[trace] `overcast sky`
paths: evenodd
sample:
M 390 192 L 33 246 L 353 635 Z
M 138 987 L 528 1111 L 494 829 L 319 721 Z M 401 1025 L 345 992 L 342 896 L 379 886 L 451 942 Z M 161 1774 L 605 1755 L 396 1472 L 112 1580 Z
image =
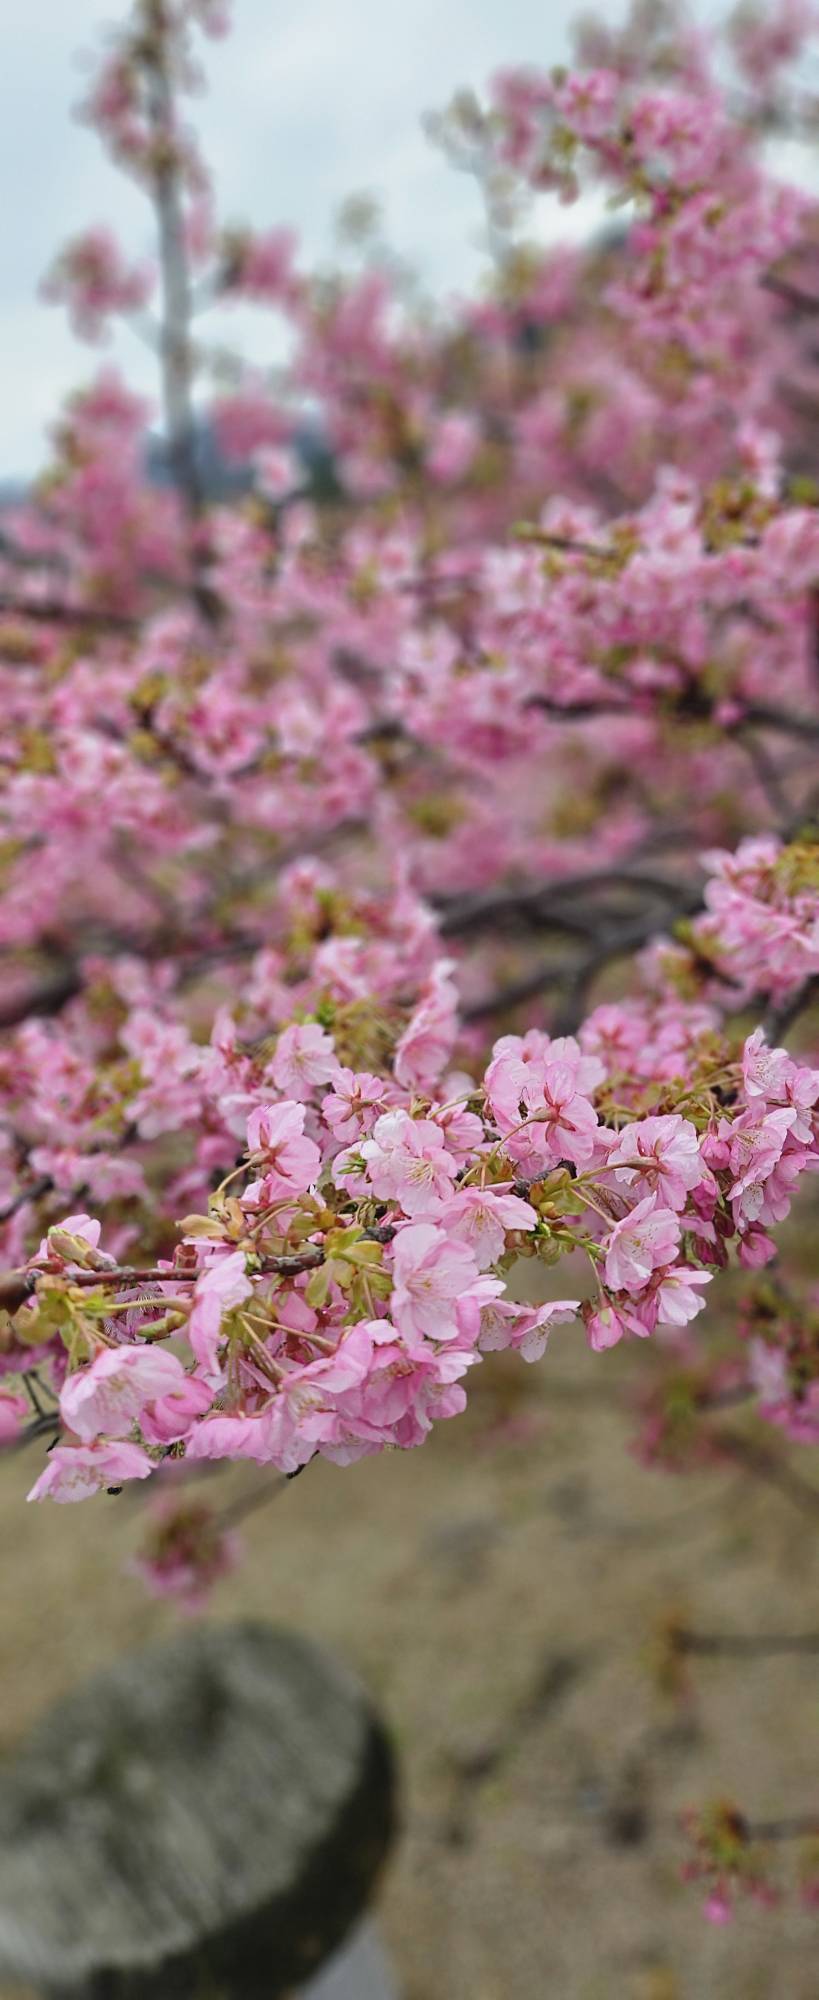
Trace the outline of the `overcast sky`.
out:
M 496 66 L 523 61 L 547 65 L 566 55 L 568 23 L 578 10 L 577 0 L 234 0 L 235 29 L 228 43 L 206 44 L 210 90 L 197 109 L 224 216 L 260 223 L 291 222 L 302 232 L 309 258 L 328 253 L 332 219 L 346 193 L 369 190 L 381 197 L 390 241 L 442 293 L 466 283 L 478 264 L 479 202 L 469 179 L 453 172 L 426 140 L 419 123 L 423 109 L 442 105 L 460 84 L 481 85 Z M 118 0 L 0 0 L 0 177 L 4 240 L 0 271 L 0 333 L 3 367 L 0 407 L 0 479 L 33 470 L 42 459 L 44 431 L 64 393 L 92 369 L 95 353 L 72 340 L 63 312 L 37 300 L 37 286 L 58 242 L 92 222 L 108 221 L 123 231 L 132 252 L 150 247 L 148 215 L 139 194 L 109 166 L 94 135 L 72 121 L 71 110 L 82 89 L 81 52 L 93 47 L 98 29 L 118 14 Z M 110 351 L 139 385 L 153 386 L 151 359 L 126 332 Z M 260 321 L 254 345 L 260 360 L 267 334 Z M 611 0 L 597 12 L 621 13 Z

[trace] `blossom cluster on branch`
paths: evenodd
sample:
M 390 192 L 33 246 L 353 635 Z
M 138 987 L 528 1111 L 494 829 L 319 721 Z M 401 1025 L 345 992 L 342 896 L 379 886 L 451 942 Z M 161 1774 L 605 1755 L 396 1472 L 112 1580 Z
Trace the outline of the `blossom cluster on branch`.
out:
M 190 112 L 203 40 L 229 28 L 226 0 L 131 0 L 91 73 L 81 112 L 147 200 L 154 233 L 147 254 L 93 225 L 59 252 L 43 289 L 91 343 L 121 326 L 156 352 L 159 413 L 107 366 L 59 414 L 44 477 L 0 519 L 0 1440 L 40 1454 L 30 1497 L 70 1502 L 130 1483 L 156 1494 L 137 1568 L 149 1588 L 195 1610 L 236 1559 L 238 1521 L 318 1456 L 340 1466 L 389 1448 L 412 1449 L 465 1407 L 471 1372 L 497 1349 L 537 1363 L 553 1339 L 644 1356 L 636 1452 L 652 1467 L 744 1462 L 814 1515 L 818 1497 L 780 1452 L 819 1440 L 819 1299 L 805 1219 L 819 1153 L 819 474 L 819 212 L 812 196 L 783 182 L 771 138 L 815 136 L 810 0 L 742 5 L 720 33 L 696 27 L 676 5 L 636 0 L 622 26 L 581 25 L 571 68 L 506 72 L 428 120 L 431 136 L 476 179 L 485 206 L 489 271 L 475 295 L 433 308 L 384 249 L 368 203 L 348 203 L 340 268 L 313 274 L 291 229 L 224 225 Z M 722 1804 L 690 1818 L 691 1873 L 722 1923 L 741 1895 L 772 1903 L 767 1840 L 816 1835 L 813 1818 L 758 1823 Z M 537 205 L 592 189 L 608 199 L 611 225 L 583 245 L 544 247 Z M 237 303 L 276 316 L 276 373 L 246 367 L 222 337 Z M 197 1469 L 242 1459 L 276 1471 L 219 1513 L 198 1497 Z M 811 1648 L 811 1637 L 735 1640 L 676 1633 L 674 1653 Z M 739 1401 L 757 1428 L 730 1432 L 722 1414 Z M 815 1902 L 815 1846 L 807 1847 L 804 1897 Z
M 174 1486 L 201 1460 L 251 1459 L 291 1476 L 318 1454 L 340 1464 L 389 1447 L 412 1448 L 464 1407 L 470 1371 L 497 1348 L 539 1360 L 556 1325 L 598 1351 L 638 1339 L 666 1361 L 670 1390 L 652 1377 L 638 1449 L 650 1463 L 693 1464 L 719 1448 L 704 1419 L 724 1394 L 747 1396 L 762 1420 L 798 1443 L 819 1437 L 819 1310 L 785 1224 L 819 1159 L 819 1073 L 809 1055 L 819 969 L 817 205 L 771 171 L 767 134 L 813 131 L 817 109 L 800 77 L 814 22 L 799 0 L 739 12 L 722 41 L 639 1 L 622 30 L 585 26 L 572 70 L 508 73 L 430 122 L 435 135 L 483 189 L 493 265 L 483 290 L 444 313 L 425 308 L 366 235 L 351 269 L 311 275 L 290 230 L 223 227 L 185 99 L 198 85 L 197 36 L 227 29 L 219 0 L 136 0 L 93 73 L 83 109 L 154 212 L 155 254 L 136 258 L 94 227 L 59 254 L 46 288 L 92 341 L 121 319 L 156 347 L 160 378 L 159 481 L 146 473 L 147 408 L 108 367 L 60 415 L 47 474 L 0 522 L 0 1439 L 49 1444 L 32 1496 L 70 1500 L 158 1475 L 159 1502 L 142 1568 L 153 1586 L 195 1602 L 234 1557 L 233 1534 Z M 239 301 L 279 316 L 291 347 L 274 379 L 207 345 L 207 311 Z M 527 204 L 550 191 L 566 201 L 592 183 L 612 200 L 613 229 L 583 247 L 550 249 L 527 231 Z M 207 486 L 207 438 L 221 454 L 216 492 Z
M 176 1252 L 145 1271 L 119 1265 L 101 1242 L 101 1223 L 81 1213 L 51 1226 L 34 1257 L 6 1280 L 4 1299 L 13 1316 L 5 1363 L 24 1372 L 29 1359 L 50 1370 L 65 1439 L 53 1449 L 32 1494 L 67 1500 L 157 1469 L 169 1454 L 187 1459 L 248 1457 L 291 1474 L 318 1452 L 341 1464 L 386 1446 L 418 1446 L 434 1422 L 464 1409 L 463 1377 L 488 1349 L 515 1348 L 529 1361 L 541 1357 L 553 1323 L 579 1315 L 594 1349 L 659 1331 L 676 1340 L 705 1307 L 707 1288 L 735 1245 L 741 1264 L 756 1270 L 776 1254 L 770 1231 L 786 1218 L 799 1177 L 819 1164 L 819 1074 L 767 1045 L 759 1029 L 734 1048 L 689 1003 L 609 1004 L 591 1012 L 577 1039 L 534 1029 L 500 1038 L 482 1078 L 448 1068 L 457 1022 L 448 963 L 438 961 L 401 1032 L 370 1019 L 392 1051 L 374 1072 L 341 1062 L 334 1035 L 315 1018 L 289 1026 L 254 1055 L 241 1053 L 223 1020 L 218 1045 L 202 1051 L 172 1032 L 142 1050 L 154 1079 L 142 1072 L 126 1113 L 139 1135 L 185 1119 L 199 1129 L 210 1112 L 211 1132 L 198 1146 L 199 1165 L 209 1167 L 246 1142 L 202 1213 L 183 1217 Z M 572 1251 L 584 1255 L 586 1296 L 523 1306 L 510 1297 L 504 1280 L 518 1259 L 535 1256 L 551 1267 Z M 629 1048 L 640 1038 L 639 1077 Z M 41 1150 L 35 1164 L 60 1167 Z

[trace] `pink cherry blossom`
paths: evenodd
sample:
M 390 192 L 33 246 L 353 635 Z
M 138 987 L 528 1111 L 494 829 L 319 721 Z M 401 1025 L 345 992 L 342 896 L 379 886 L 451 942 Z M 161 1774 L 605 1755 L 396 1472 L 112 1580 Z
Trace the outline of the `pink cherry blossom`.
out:
M 29 1500 L 52 1499 L 62 1503 L 82 1500 L 106 1488 L 115 1487 L 128 1480 L 148 1478 L 154 1468 L 151 1460 L 142 1448 L 130 1442 L 107 1441 L 74 1446 L 60 1444 L 50 1453 L 46 1466 L 27 1496 Z
M 197 1278 L 193 1294 L 192 1307 L 187 1326 L 187 1336 L 190 1346 L 206 1380 L 217 1384 L 222 1378 L 220 1359 L 222 1318 L 249 1297 L 252 1288 L 246 1273 L 245 1257 L 240 1251 L 234 1251 L 211 1262 Z
M 19 1438 L 20 1430 L 27 1417 L 31 1415 L 31 1408 L 25 1397 L 11 1390 L 0 1387 L 0 1446 L 14 1442 Z
M 566 1160 L 581 1168 L 593 1157 L 598 1117 L 591 1103 L 578 1087 L 580 1061 L 555 1059 L 553 1048 L 528 1060 L 507 1050 L 496 1053 L 485 1077 L 487 1096 L 510 1157 L 528 1167 L 557 1165 Z
M 641 1325 L 632 1315 L 622 1312 L 608 1301 L 589 1315 L 586 1323 L 589 1343 L 594 1352 L 603 1352 L 616 1345 L 631 1332 L 647 1335 L 650 1329 Z
M 65 1217 L 61 1223 L 53 1225 L 40 1243 L 37 1254 L 38 1259 L 49 1261 L 57 1260 L 69 1264 L 88 1265 L 95 1269 L 110 1266 L 115 1260 L 100 1248 L 102 1229 L 100 1221 L 83 1212 Z
M 494 1299 L 481 1308 L 479 1342 L 481 1350 L 515 1349 L 525 1361 L 532 1363 L 542 1358 L 553 1326 L 574 1319 L 580 1308 L 580 1300 L 550 1300 L 539 1306 L 527 1307 L 502 1297 Z
M 656 1293 L 657 1316 L 658 1324 L 666 1326 L 681 1326 L 688 1323 L 704 1309 L 707 1302 L 700 1294 L 700 1289 L 713 1281 L 713 1272 L 693 1269 L 685 1265 L 663 1267 Z
M 160 1401 L 185 1394 L 187 1379 L 184 1368 L 176 1356 L 161 1347 L 145 1345 L 104 1349 L 98 1353 L 88 1367 L 79 1369 L 67 1378 L 60 1395 L 60 1411 L 65 1426 L 83 1441 L 92 1442 L 102 1435 L 126 1437 L 144 1409 Z
M 206 1502 L 185 1496 L 169 1494 L 155 1503 L 139 1554 L 128 1565 L 153 1597 L 172 1599 L 183 1611 L 196 1612 L 202 1609 L 217 1582 L 236 1566 L 240 1555 L 240 1545 L 236 1534 L 220 1526 L 218 1515 Z
M 269 1071 L 272 1083 L 287 1096 L 301 1101 L 308 1097 L 317 1086 L 331 1082 L 338 1067 L 332 1039 L 317 1023 L 287 1027 L 279 1037 Z
M 343 1146 L 370 1132 L 377 1116 L 383 1109 L 387 1092 L 384 1080 L 365 1072 L 356 1072 L 340 1065 L 334 1073 L 332 1090 L 322 1100 L 321 1111 L 336 1140 Z
M 139 1421 L 142 1434 L 147 1443 L 166 1445 L 177 1442 L 189 1434 L 194 1423 L 211 1408 L 213 1400 L 213 1387 L 205 1379 L 192 1373 L 185 1373 L 184 1383 L 153 1400 L 141 1413 Z
M 819 1071 L 795 1064 L 784 1049 L 772 1049 L 767 1045 L 762 1028 L 758 1028 L 746 1041 L 743 1052 L 743 1086 L 751 1109 L 762 1100 L 766 1106 L 781 1106 L 793 1108 L 797 1115 L 790 1129 L 791 1137 L 802 1144 L 811 1145 L 814 1133 L 814 1109 L 819 1099 Z
M 251 1152 L 260 1158 L 265 1174 L 265 1192 L 270 1200 L 291 1193 L 303 1193 L 317 1177 L 321 1162 L 320 1151 L 314 1140 L 304 1136 L 306 1113 L 304 1105 L 285 1100 L 281 1103 L 260 1107 L 251 1113 L 247 1123 L 248 1145 Z
M 259 1463 L 266 1464 L 273 1462 L 270 1418 L 268 1412 L 226 1414 L 216 1412 L 195 1426 L 186 1442 L 185 1458 L 194 1462 L 201 1460 L 227 1460 L 249 1458 Z
M 464 1242 L 472 1250 L 480 1270 L 486 1270 L 495 1265 L 505 1250 L 507 1231 L 529 1232 L 536 1227 L 537 1214 L 530 1204 L 508 1191 L 470 1186 L 458 1190 L 444 1203 L 439 1215 L 440 1224 L 451 1238 Z
M 392 1299 L 393 1316 L 397 1329 L 405 1338 L 420 1337 L 446 1341 L 455 1338 L 458 1332 L 455 1310 L 456 1301 L 466 1295 L 478 1279 L 478 1268 L 474 1256 L 467 1246 L 449 1238 L 443 1230 L 431 1224 L 414 1224 L 398 1232 L 392 1258 L 394 1287 Z
M 704 1914 L 708 1922 L 716 1926 L 723 1927 L 733 1922 L 734 1913 L 733 1906 L 725 1891 L 715 1889 L 708 1897 L 704 1906 Z
M 294 492 L 303 484 L 304 478 L 303 470 L 297 456 L 288 449 L 262 445 L 254 454 L 257 482 L 260 491 L 269 499 L 275 503 Z
M 365 1163 L 369 1184 L 380 1199 L 396 1201 L 408 1217 L 431 1212 L 450 1194 L 458 1165 L 445 1146 L 440 1129 L 429 1119 L 413 1120 L 403 1109 L 385 1114 L 377 1120 L 370 1138 L 362 1142 L 357 1152 Z
M 640 1291 L 650 1280 L 655 1270 L 672 1264 L 679 1248 L 680 1228 L 676 1215 L 659 1204 L 656 1193 L 647 1196 L 610 1230 L 604 1242 L 606 1283 L 616 1290 Z
M 439 419 L 429 445 L 426 462 L 431 477 L 445 485 L 458 480 L 468 469 L 475 456 L 480 440 L 479 422 L 471 412 L 450 411 Z
M 95 342 L 105 335 L 107 319 L 114 313 L 128 314 L 137 312 L 147 303 L 152 287 L 152 273 L 144 266 L 127 267 L 115 239 L 104 229 L 91 229 L 67 244 L 54 265 L 43 286 L 44 294 L 50 301 L 66 303 L 75 331 L 82 337 Z
M 659 1201 L 677 1211 L 684 1208 L 688 1194 L 703 1176 L 696 1129 L 690 1121 L 676 1114 L 641 1119 L 623 1127 L 608 1153 L 607 1165 L 623 1169 L 617 1178 L 641 1192 L 655 1193 Z
M 457 992 L 451 977 L 453 966 L 451 961 L 442 960 L 435 965 L 426 991 L 396 1046 L 393 1069 L 397 1080 L 403 1086 L 428 1089 L 437 1081 L 451 1053 L 457 1034 Z
M 750 1223 L 772 1219 L 767 1213 L 766 1197 L 797 1115 L 794 1108 L 783 1108 L 767 1112 L 747 1111 L 729 1127 L 725 1123 L 719 1130 L 728 1139 L 730 1166 L 735 1177 L 729 1190 L 736 1219 Z

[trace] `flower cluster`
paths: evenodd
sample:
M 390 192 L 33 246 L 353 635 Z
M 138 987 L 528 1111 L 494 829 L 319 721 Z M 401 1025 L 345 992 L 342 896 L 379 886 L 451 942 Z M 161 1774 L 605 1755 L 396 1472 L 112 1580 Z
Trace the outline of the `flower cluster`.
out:
M 230 1527 L 223 1527 L 215 1511 L 204 1501 L 169 1494 L 160 1499 L 153 1508 L 138 1556 L 133 1559 L 132 1567 L 152 1596 L 170 1598 L 185 1611 L 195 1613 L 202 1607 L 216 1583 L 229 1573 L 239 1559 L 240 1547 L 238 1537 Z
M 101 337 L 111 314 L 136 314 L 146 304 L 152 290 L 152 277 L 147 269 L 125 266 L 115 239 L 104 229 L 90 230 L 65 246 L 44 283 L 44 296 L 54 302 L 63 302 L 67 305 L 74 330 L 82 337 L 93 341 Z
M 737 1057 L 713 1036 L 680 1092 L 690 1110 L 636 1112 L 621 1105 L 618 1023 L 628 1032 L 628 1005 L 592 1013 L 578 1040 L 537 1030 L 498 1040 L 482 1080 L 447 1068 L 453 1034 L 449 966 L 436 965 L 408 1023 L 396 1036 L 391 1069 L 360 1071 L 340 1061 L 334 1037 L 314 1019 L 283 1028 L 263 1068 L 264 1100 L 246 1112 L 246 1152 L 201 1213 L 182 1220 L 179 1248 L 150 1271 L 127 1271 L 102 1250 L 100 1222 L 77 1214 L 52 1227 L 24 1271 L 11 1357 L 35 1351 L 58 1396 L 61 1434 L 32 1497 L 80 1498 L 97 1487 L 147 1476 L 166 1460 L 248 1457 L 293 1473 L 317 1453 L 342 1464 L 386 1446 L 419 1446 L 435 1421 L 464 1409 L 466 1376 L 487 1349 L 515 1348 L 530 1362 L 541 1355 L 554 1324 L 579 1316 L 596 1351 L 633 1336 L 682 1342 L 733 1242 L 741 1263 L 755 1268 L 776 1254 L 770 1229 L 786 1217 L 798 1179 L 819 1163 L 819 1076 L 752 1034 Z M 528 1306 L 514 1300 L 515 1263 L 539 1255 L 550 1268 L 570 1252 L 586 1266 L 581 1295 Z M 163 1094 L 180 1114 L 172 1040 L 158 1048 Z M 228 1072 L 221 1116 L 234 1119 L 252 1079 Z M 669 1097 L 661 1064 L 652 1082 L 657 1102 Z M 156 1099 L 135 1115 L 156 1124 Z
M 777 1003 L 786 1001 L 819 971 L 819 922 L 817 916 L 817 856 L 814 844 L 782 846 L 781 841 L 767 837 L 745 840 L 735 853 L 719 853 L 706 857 L 711 872 L 705 893 L 706 913 L 692 929 L 696 950 L 712 960 L 718 976 L 735 984 L 738 1002 L 762 994 Z
M 685 1829 L 694 1852 L 684 1871 L 686 1879 L 701 1881 L 707 1889 L 704 1913 L 709 1922 L 722 1926 L 732 1921 L 737 1895 L 745 1896 L 765 1908 L 772 1908 L 779 1898 L 768 1877 L 763 1850 L 753 1841 L 750 1827 L 740 1812 L 731 1804 L 720 1802 L 700 1813 L 691 1812 L 685 1816 Z
M 67 246 L 47 286 L 91 338 L 154 295 L 166 430 L 161 486 L 146 477 L 147 408 L 108 370 L 71 402 L 55 428 L 50 470 L 33 497 L 4 513 L 0 552 L 0 1244 L 0 1440 L 57 1433 L 32 1491 L 64 1501 L 208 1460 L 250 1459 L 291 1475 L 319 1454 L 339 1464 L 392 1447 L 412 1448 L 464 1408 L 471 1371 L 499 1348 L 536 1362 L 565 1322 L 596 1351 L 649 1342 L 659 1363 L 638 1447 L 651 1462 L 690 1464 L 709 1455 L 702 1417 L 721 1392 L 750 1394 L 760 1417 L 802 1443 L 819 1436 L 819 1341 L 811 1277 L 773 1269 L 792 1202 L 819 1160 L 819 1078 L 809 1040 L 819 955 L 815 742 L 819 518 L 815 483 L 816 206 L 773 176 L 761 139 L 771 119 L 808 130 L 812 112 L 792 79 L 812 26 L 799 0 L 737 18 L 724 44 L 640 7 L 621 31 L 585 28 L 575 69 L 500 75 L 486 105 L 464 96 L 435 131 L 484 186 L 496 255 L 489 285 L 445 314 L 417 312 L 397 267 L 373 252 L 351 269 L 311 276 L 289 230 L 225 228 L 182 100 L 196 87 L 198 41 L 227 27 L 223 0 L 136 0 L 91 79 L 85 113 L 158 211 L 162 247 L 154 280 L 99 229 Z M 232 1558 L 232 1542 L 168 1477 L 142 1567 L 152 1586 L 194 1601 Z M 237 300 L 285 320 L 289 358 L 275 376 L 221 364 L 217 395 L 200 403 L 208 347 L 192 314 Z M 549 250 L 520 236 L 525 190 L 572 199 L 588 181 L 621 205 L 618 237 Z M 732 1321 L 729 1266 L 746 1293 Z

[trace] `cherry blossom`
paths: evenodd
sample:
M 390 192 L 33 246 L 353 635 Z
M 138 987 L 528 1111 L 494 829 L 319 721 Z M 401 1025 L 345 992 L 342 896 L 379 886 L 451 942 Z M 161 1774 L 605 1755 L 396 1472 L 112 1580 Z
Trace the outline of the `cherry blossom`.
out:
M 514 1231 L 528 1232 L 536 1227 L 537 1215 L 531 1204 L 502 1189 L 469 1186 L 453 1193 L 440 1210 L 439 1219 L 448 1236 L 464 1242 L 472 1251 L 481 1270 L 488 1270 L 498 1262 L 505 1251 L 507 1232 Z
M 192 1297 L 192 1307 L 188 1324 L 188 1337 L 192 1351 L 202 1369 L 211 1380 L 220 1379 L 219 1349 L 223 1316 L 249 1296 L 252 1288 L 246 1274 L 245 1259 L 241 1252 L 234 1251 L 210 1263 L 197 1278 Z
M 598 1118 L 593 1106 L 578 1086 L 579 1063 L 555 1059 L 553 1050 L 525 1061 L 510 1052 L 496 1055 L 486 1077 L 487 1094 L 511 1158 L 528 1167 L 555 1165 L 567 1160 L 579 1167 L 587 1164 L 593 1156 Z
M 60 1411 L 66 1428 L 85 1442 L 91 1442 L 102 1434 L 112 1437 L 128 1436 L 134 1421 L 139 1419 L 144 1410 L 184 1396 L 187 1378 L 181 1363 L 174 1355 L 160 1348 L 140 1347 L 120 1347 L 99 1352 L 89 1366 L 68 1377 L 60 1393 Z
M 337 1068 L 337 1064 L 331 1038 L 316 1024 L 309 1023 L 304 1026 L 296 1025 L 286 1028 L 278 1040 L 270 1069 L 271 1081 L 287 1096 L 302 1099 L 316 1086 L 332 1081 Z
M 377 1120 L 370 1138 L 362 1142 L 358 1150 L 366 1167 L 367 1179 L 378 1198 L 397 1201 L 407 1216 L 428 1213 L 450 1194 L 458 1165 L 446 1147 L 441 1131 L 431 1119 L 414 1120 L 401 1110 L 385 1114 Z
M 171 1599 L 184 1610 L 193 1613 L 202 1609 L 217 1583 L 235 1567 L 240 1557 L 240 1543 L 235 1533 L 221 1527 L 215 1511 L 204 1502 L 170 1494 L 154 1504 L 138 1555 L 132 1559 L 130 1567 L 141 1579 L 152 1596 Z
M 809 1449 L 819 1438 L 819 1311 L 807 1259 L 810 1189 L 819 1159 L 817 743 L 816 205 L 764 141 L 772 130 L 810 138 L 815 115 L 801 75 L 816 23 L 800 0 L 738 14 L 724 33 L 639 8 L 620 28 L 587 23 L 562 71 L 507 70 L 429 122 L 440 144 L 481 183 L 493 265 L 474 293 L 430 313 L 375 243 L 349 268 L 314 274 L 289 228 L 225 226 L 189 110 L 201 39 L 227 27 L 222 0 L 174 0 L 158 11 L 133 0 L 89 74 L 84 114 L 150 206 L 157 254 L 144 261 L 95 228 L 59 252 L 46 288 L 84 335 L 155 314 L 159 410 L 107 367 L 56 417 L 43 480 L 4 513 L 0 553 L 0 683 L 4 715 L 0 824 L 0 1441 L 45 1454 L 32 1496 L 69 1500 L 147 1480 L 161 1496 L 140 1563 L 150 1588 L 195 1605 L 234 1557 L 229 1535 L 179 1484 L 198 1466 L 245 1460 L 275 1475 L 423 1444 L 435 1424 L 463 1414 L 474 1377 L 502 1349 L 550 1370 L 553 1327 L 599 1354 L 627 1340 L 649 1383 L 637 1447 L 646 1464 L 717 1463 L 724 1398 L 748 1399 L 748 1420 Z M 714 1922 L 766 1891 L 742 1817 L 721 1808 L 694 1828 L 695 1865 Z M 276 376 L 235 360 L 209 396 L 207 312 L 237 303 L 275 316 Z M 571 202 L 587 191 L 615 205 L 618 236 L 558 246 L 524 223 L 529 195 Z M 229 468 L 214 493 L 203 439 L 213 437 Z M 168 104 L 149 86 L 157 59 L 166 65 Z M 177 222 L 169 283 L 167 189 Z
M 432 1224 L 414 1224 L 399 1232 L 393 1251 L 393 1311 L 397 1328 L 406 1338 L 425 1337 L 435 1340 L 450 1340 L 458 1335 L 453 1302 L 466 1298 L 478 1275 L 478 1266 L 470 1249 Z
M 655 1270 L 672 1264 L 680 1243 L 680 1229 L 676 1216 L 659 1203 L 655 1192 L 644 1198 L 613 1227 L 605 1241 L 605 1274 L 607 1283 L 615 1290 L 625 1289 L 637 1291 L 650 1280 Z
M 267 1195 L 303 1192 L 315 1177 L 320 1163 L 320 1152 L 315 1142 L 304 1135 L 306 1113 L 303 1105 L 286 1100 L 281 1103 L 260 1107 L 252 1112 L 248 1120 L 248 1144 L 265 1169 L 264 1185 Z
M 148 1478 L 152 1470 L 151 1460 L 143 1449 L 133 1443 L 121 1441 L 96 1441 L 92 1444 L 57 1446 L 51 1453 L 44 1470 L 37 1479 L 28 1496 L 29 1500 L 52 1499 L 62 1503 L 80 1501 L 106 1488 L 118 1487 L 123 1481 Z
M 481 1308 L 479 1344 L 483 1352 L 510 1348 L 521 1354 L 522 1359 L 530 1363 L 542 1359 L 553 1325 L 572 1320 L 580 1310 L 580 1300 L 549 1301 L 536 1307 L 517 1305 L 505 1298 L 495 1298 Z
M 656 1194 L 661 1202 L 676 1211 L 684 1208 L 688 1194 L 702 1177 L 703 1172 L 695 1126 L 688 1120 L 674 1114 L 661 1117 L 644 1118 L 624 1127 L 608 1154 L 608 1166 L 623 1169 L 616 1178 L 638 1191 L 645 1189 Z

